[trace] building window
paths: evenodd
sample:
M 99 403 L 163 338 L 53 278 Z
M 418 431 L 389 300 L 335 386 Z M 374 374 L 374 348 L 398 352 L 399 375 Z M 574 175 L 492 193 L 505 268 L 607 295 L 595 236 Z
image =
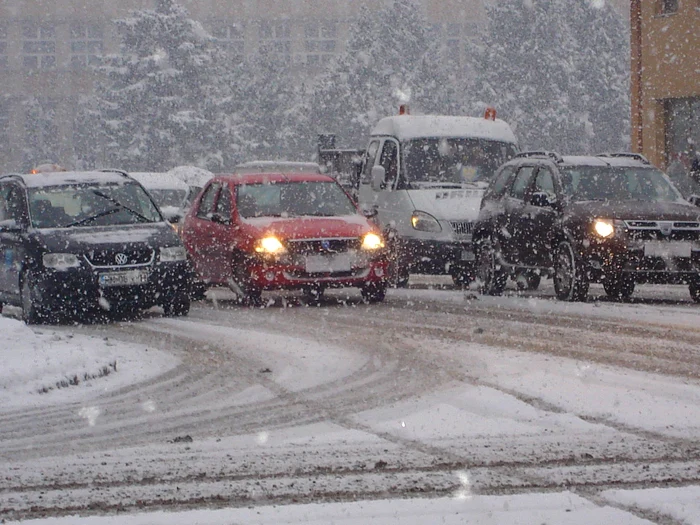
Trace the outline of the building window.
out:
M 23 65 L 25 69 L 52 69 L 56 67 L 56 57 L 55 53 L 56 47 L 55 27 L 48 25 L 38 25 L 34 23 L 25 23 L 22 28 L 23 44 Z
M 0 69 L 6 69 L 8 66 L 7 45 L 8 35 L 7 26 L 3 24 L 0 24 Z
M 71 64 L 72 68 L 83 68 L 100 65 L 103 51 L 103 29 L 101 25 L 95 24 L 73 23 L 70 28 Z
M 657 14 L 662 15 L 673 14 L 678 11 L 678 0 L 657 0 Z
M 310 22 L 305 25 L 305 39 L 306 61 L 307 65 L 314 67 L 324 65 L 335 55 L 337 48 L 337 22 L 326 22 L 314 23 Z
M 239 24 L 218 24 L 213 27 L 212 33 L 221 47 L 231 59 L 237 62 L 242 62 L 245 57 L 245 31 L 243 26 Z
M 289 21 L 261 21 L 259 28 L 260 47 L 261 51 L 270 53 L 287 62 L 291 61 L 291 26 Z

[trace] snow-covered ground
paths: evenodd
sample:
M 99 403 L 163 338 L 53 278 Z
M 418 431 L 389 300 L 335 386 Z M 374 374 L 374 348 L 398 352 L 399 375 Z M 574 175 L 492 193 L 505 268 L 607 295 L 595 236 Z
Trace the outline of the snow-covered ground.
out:
M 385 305 L 368 306 L 349 299 L 309 308 L 289 300 L 261 310 L 234 307 L 225 293 L 195 307 L 188 319 L 164 319 L 153 313 L 141 322 L 100 326 L 27 328 L 18 321 L 1 317 L 3 367 L 0 371 L 0 506 L 10 518 L 33 517 L 35 525 L 247 524 L 356 523 L 390 524 L 477 523 L 567 524 L 588 523 L 700 523 L 700 335 L 696 305 L 653 298 L 625 305 L 599 301 L 571 306 L 542 296 L 483 298 L 457 290 L 392 290 Z M 93 373 L 117 360 L 117 372 L 40 394 L 40 389 L 73 374 Z

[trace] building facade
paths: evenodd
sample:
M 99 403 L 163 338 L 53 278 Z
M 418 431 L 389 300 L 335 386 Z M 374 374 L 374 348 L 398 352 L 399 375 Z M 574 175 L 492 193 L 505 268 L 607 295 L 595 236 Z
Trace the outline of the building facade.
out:
M 91 66 L 99 65 L 102 55 L 119 52 L 119 39 L 113 20 L 128 16 L 131 10 L 155 7 L 157 0 L 0 0 L 0 172 L 25 171 L 36 164 L 50 160 L 74 168 L 73 139 L 74 116 L 81 96 L 90 94 L 95 78 Z M 293 70 L 304 75 L 319 73 L 333 56 L 344 50 L 353 21 L 360 13 L 377 11 L 386 3 L 382 0 L 181 0 L 193 18 L 200 21 L 234 60 L 240 60 L 263 47 L 283 57 Z M 429 20 L 452 53 L 451 59 L 458 63 L 463 60 L 465 38 L 483 16 L 482 0 L 424 0 L 422 5 Z
M 687 169 L 693 155 L 700 153 L 700 0 L 631 0 L 631 66 L 632 144 L 635 151 L 643 153 L 656 165 L 665 169 L 674 164 L 682 163 Z

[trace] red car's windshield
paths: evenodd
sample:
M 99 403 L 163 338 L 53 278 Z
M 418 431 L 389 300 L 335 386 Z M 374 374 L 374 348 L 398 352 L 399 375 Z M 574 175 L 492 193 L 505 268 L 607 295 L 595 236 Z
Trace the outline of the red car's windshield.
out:
M 245 184 L 238 187 L 236 199 L 239 213 L 243 218 L 262 217 L 333 216 L 340 216 L 356 214 L 357 210 L 347 195 L 337 183 L 330 181 L 307 181 L 303 182 L 268 183 L 264 184 Z

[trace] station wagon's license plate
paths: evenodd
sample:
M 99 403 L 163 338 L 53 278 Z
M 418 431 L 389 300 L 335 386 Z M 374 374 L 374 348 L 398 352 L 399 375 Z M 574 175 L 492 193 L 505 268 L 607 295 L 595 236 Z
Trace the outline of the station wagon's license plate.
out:
M 462 250 L 461 253 L 461 260 L 464 261 L 474 261 L 475 259 L 475 255 L 472 251 L 466 250 Z
M 669 258 L 678 257 L 691 257 L 691 243 L 687 242 L 657 241 L 649 241 L 644 244 L 644 256 L 655 257 Z
M 144 270 L 130 270 L 126 271 L 118 271 L 99 274 L 98 280 L 101 287 L 124 286 L 142 285 L 148 283 L 148 271 Z
M 306 273 L 326 273 L 347 272 L 351 270 L 352 266 L 352 261 L 349 253 L 343 253 L 342 254 L 322 255 L 310 255 L 306 257 L 305 266 Z

